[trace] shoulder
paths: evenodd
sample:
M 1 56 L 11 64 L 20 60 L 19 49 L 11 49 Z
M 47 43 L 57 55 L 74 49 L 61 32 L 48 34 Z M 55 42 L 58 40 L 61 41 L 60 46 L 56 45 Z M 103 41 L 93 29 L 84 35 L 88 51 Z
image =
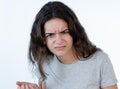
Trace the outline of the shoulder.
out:
M 108 55 L 108 54 L 103 51 L 98 51 L 94 53 L 91 57 L 91 58 L 96 60 L 101 61 L 109 60 L 110 59 Z
M 108 57 L 108 54 L 103 51 L 96 51 L 93 55 L 93 57 L 102 57 L 100 58 Z
M 90 60 L 96 64 L 96 65 L 100 67 L 107 64 L 109 65 L 110 64 L 111 66 L 111 61 L 108 54 L 103 51 L 98 51 L 96 52 L 92 55 L 89 57 L 89 61 Z

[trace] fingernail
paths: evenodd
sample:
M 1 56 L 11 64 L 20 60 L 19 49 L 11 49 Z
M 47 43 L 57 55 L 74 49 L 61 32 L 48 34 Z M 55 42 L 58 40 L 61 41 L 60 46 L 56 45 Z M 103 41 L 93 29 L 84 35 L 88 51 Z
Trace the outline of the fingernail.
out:
M 20 89 L 20 87 L 17 87 L 17 89 Z

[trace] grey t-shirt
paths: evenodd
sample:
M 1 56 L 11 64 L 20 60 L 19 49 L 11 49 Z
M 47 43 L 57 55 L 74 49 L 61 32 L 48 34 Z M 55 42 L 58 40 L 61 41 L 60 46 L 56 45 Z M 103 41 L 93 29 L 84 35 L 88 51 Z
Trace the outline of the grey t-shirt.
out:
M 49 64 L 44 64 L 44 69 L 47 74 L 47 77 L 45 81 L 46 85 L 46 89 L 99 89 L 116 84 L 117 82 L 116 77 L 114 72 L 113 67 L 109 58 L 107 54 L 101 51 L 98 51 L 91 57 L 87 60 L 84 59 L 86 58 L 82 58 L 78 61 L 72 64 L 63 64 L 58 60 L 56 56 L 51 60 Z M 39 77 L 40 79 L 40 75 L 39 73 Z

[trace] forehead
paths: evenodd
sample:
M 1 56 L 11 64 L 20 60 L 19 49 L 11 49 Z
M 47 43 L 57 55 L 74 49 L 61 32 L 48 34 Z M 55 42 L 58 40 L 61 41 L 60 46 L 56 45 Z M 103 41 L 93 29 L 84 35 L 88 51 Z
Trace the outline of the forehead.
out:
M 45 32 L 51 31 L 49 32 L 55 32 L 64 30 L 68 28 L 68 26 L 67 22 L 66 22 L 62 19 L 58 18 L 55 18 L 48 20 L 45 24 L 44 26 Z

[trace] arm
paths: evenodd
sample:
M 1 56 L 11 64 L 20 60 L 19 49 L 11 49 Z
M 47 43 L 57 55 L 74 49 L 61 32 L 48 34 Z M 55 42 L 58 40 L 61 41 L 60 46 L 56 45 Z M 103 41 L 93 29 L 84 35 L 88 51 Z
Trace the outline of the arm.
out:
M 118 84 L 107 87 L 101 89 L 118 89 L 117 85 Z

